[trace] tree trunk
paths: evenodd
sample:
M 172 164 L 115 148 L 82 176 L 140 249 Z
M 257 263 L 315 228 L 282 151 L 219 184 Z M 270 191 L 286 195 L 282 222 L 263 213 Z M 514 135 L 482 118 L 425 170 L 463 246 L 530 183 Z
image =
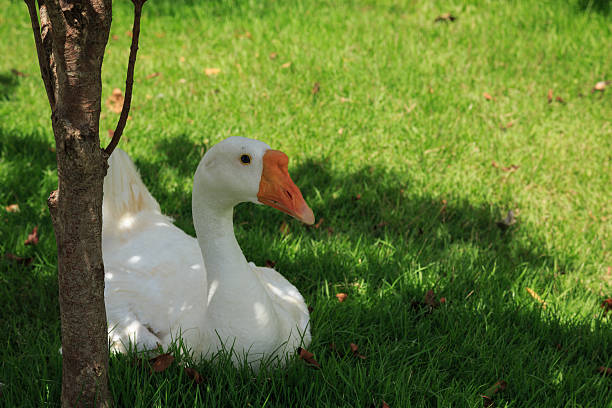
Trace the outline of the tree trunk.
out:
M 62 388 L 62 407 L 108 407 L 111 401 L 108 386 L 108 339 L 104 295 L 104 269 L 101 244 L 103 183 L 107 168 L 107 160 L 119 141 L 128 117 L 140 28 L 141 11 L 146 0 L 135 0 L 133 35 L 127 72 L 125 101 L 112 141 L 105 150 L 100 149 L 99 120 L 101 108 L 101 68 L 112 19 L 111 0 L 39 0 L 40 26 L 34 0 L 25 0 L 30 15 L 41 73 L 52 112 L 51 118 L 55 138 L 58 174 L 58 189 L 51 194 L 48 203 L 55 232 L 58 251 L 58 270 L 63 359 Z
M 99 131 L 99 120 L 101 108 L 101 67 L 111 25 L 111 0 L 39 0 L 42 34 L 41 38 L 33 0 L 25 0 L 30 11 L 41 69 L 52 110 L 51 118 L 56 145 L 58 176 L 58 190 L 52 193 L 48 201 L 56 238 L 58 254 L 59 301 L 60 305 L 63 362 L 62 389 L 62 407 L 86 406 L 107 407 L 111 403 L 108 388 L 108 348 L 107 325 L 104 301 L 104 269 L 101 244 L 103 182 L 107 167 L 107 154 L 100 148 Z

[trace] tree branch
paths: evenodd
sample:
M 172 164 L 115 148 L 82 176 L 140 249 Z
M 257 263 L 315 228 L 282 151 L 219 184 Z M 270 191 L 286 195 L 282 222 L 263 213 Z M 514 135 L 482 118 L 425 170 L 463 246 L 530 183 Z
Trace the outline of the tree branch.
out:
M 42 41 L 41 32 L 34 0 L 24 0 L 28 8 L 33 31 L 37 54 L 41 75 L 43 80 L 50 105 L 52 112 L 55 108 L 55 96 L 53 88 L 54 81 L 51 74 L 49 61 L 50 57 L 47 53 Z
M 126 88 L 124 102 L 118 123 L 110 143 L 105 150 L 105 152 L 109 157 L 117 145 L 120 139 L 126 124 L 130 108 L 132 95 L 134 71 L 134 67 L 136 60 L 136 56 L 138 48 L 138 42 L 140 31 L 141 10 L 146 0 L 132 0 L 135 8 L 134 11 L 134 18 L 132 34 L 132 40 L 129 57 L 126 81 Z

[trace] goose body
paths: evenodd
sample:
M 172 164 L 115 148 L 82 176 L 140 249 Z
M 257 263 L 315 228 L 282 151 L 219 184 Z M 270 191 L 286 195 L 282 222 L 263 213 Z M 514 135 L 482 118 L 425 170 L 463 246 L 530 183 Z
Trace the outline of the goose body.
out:
M 296 288 L 274 269 L 259 267 L 247 262 L 236 240 L 233 229 L 233 207 L 240 202 L 247 201 L 273 206 L 307 223 L 314 223 L 314 217 L 287 173 L 287 157 L 282 153 L 271 149 L 265 143 L 241 137 L 231 137 L 214 146 L 204 156 L 195 174 L 192 203 L 193 217 L 197 238 L 192 237 L 173 225 L 172 220 L 161 213 L 159 205 L 143 184 L 134 165 L 126 153 L 118 149 L 111 155 L 104 188 L 102 245 L 105 268 L 105 297 L 110 341 L 113 351 L 123 352 L 132 344 L 140 350 L 154 348 L 159 344 L 166 346 L 181 337 L 185 345 L 197 356 L 206 357 L 222 349 L 231 350 L 233 359 L 236 363 L 244 359 L 256 366 L 262 358 L 284 357 L 301 345 L 306 346 L 310 343 L 309 314 L 303 298 Z

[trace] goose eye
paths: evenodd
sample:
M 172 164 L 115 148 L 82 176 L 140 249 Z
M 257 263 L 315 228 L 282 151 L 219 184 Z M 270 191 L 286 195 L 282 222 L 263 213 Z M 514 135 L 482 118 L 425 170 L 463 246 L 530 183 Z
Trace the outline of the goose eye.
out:
M 242 164 L 247 165 L 251 163 L 251 156 L 247 154 L 242 154 L 240 158 Z

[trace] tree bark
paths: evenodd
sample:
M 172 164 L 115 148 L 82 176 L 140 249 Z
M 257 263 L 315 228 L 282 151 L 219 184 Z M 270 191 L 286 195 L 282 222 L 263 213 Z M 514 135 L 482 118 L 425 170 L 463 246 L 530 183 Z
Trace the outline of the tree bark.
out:
M 101 245 L 103 182 L 106 173 L 108 157 L 100 147 L 99 132 L 99 120 L 101 108 L 101 68 L 112 19 L 111 0 L 39 0 L 42 31 L 37 26 L 34 0 L 25 0 L 30 12 L 41 70 L 52 111 L 51 119 L 55 138 L 58 174 L 58 190 L 52 193 L 48 201 L 55 231 L 58 253 L 58 270 L 63 362 L 62 385 L 62 407 L 86 406 L 107 407 L 110 403 L 108 384 L 108 344 L 106 316 L 104 302 L 104 270 Z
M 108 347 L 107 324 L 104 299 L 104 269 L 101 244 L 103 185 L 108 158 L 119 141 L 129 113 L 140 26 L 141 11 L 146 0 L 135 0 L 133 35 L 127 72 L 125 101 L 114 137 L 105 151 L 99 147 L 99 120 L 101 109 L 101 70 L 105 48 L 108 41 L 112 17 L 111 0 L 39 0 L 40 25 L 34 0 L 24 0 L 29 11 L 41 74 L 52 111 L 51 119 L 55 138 L 58 175 L 58 190 L 51 193 L 48 202 L 56 237 L 58 253 L 58 270 L 63 360 L 62 387 L 62 407 L 108 407 L 111 401 L 108 386 Z

